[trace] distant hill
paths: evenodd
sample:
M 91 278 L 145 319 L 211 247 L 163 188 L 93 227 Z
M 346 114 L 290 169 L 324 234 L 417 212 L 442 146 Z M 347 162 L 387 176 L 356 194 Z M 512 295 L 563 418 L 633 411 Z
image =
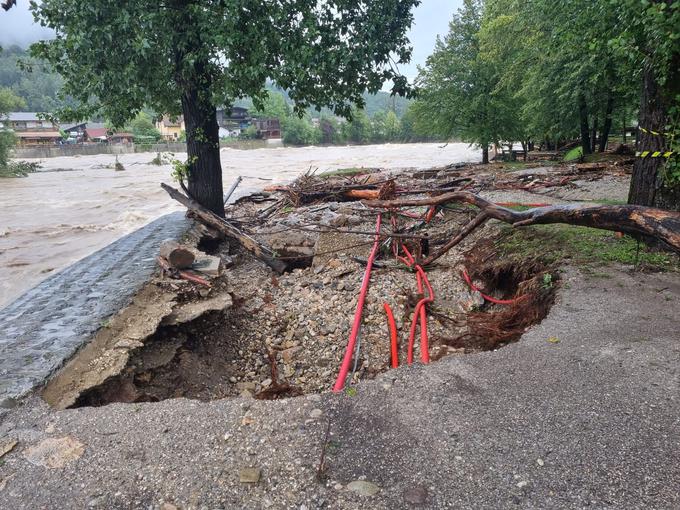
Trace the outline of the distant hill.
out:
M 29 57 L 27 51 L 17 46 L 11 46 L 0 51 L 0 87 L 8 87 L 25 100 L 26 104 L 25 111 L 38 111 L 51 112 L 64 105 L 57 95 L 62 83 L 62 79 L 57 73 L 53 72 L 43 63 Z M 392 97 L 388 92 L 381 91 L 376 94 L 362 94 L 366 103 L 365 112 L 370 118 L 378 111 L 394 110 L 397 116 L 401 118 L 408 107 L 410 100 L 397 96 Z M 266 89 L 282 94 L 288 103 L 293 104 L 286 91 L 269 82 Z M 235 101 L 235 105 L 252 109 L 253 105 L 249 98 Z M 313 117 L 319 117 L 321 113 L 332 114 L 327 108 L 319 112 L 311 108 L 308 113 Z M 16 64 L 21 61 L 32 64 L 31 72 L 21 68 Z
M 366 103 L 365 108 L 365 113 L 371 118 L 377 111 L 385 111 L 393 109 L 400 119 L 406 111 L 411 100 L 398 96 L 391 96 L 389 92 L 380 91 L 376 94 L 363 93 L 363 98 Z M 285 90 L 278 87 L 271 83 L 266 84 L 267 91 L 268 90 L 282 94 L 288 103 L 292 105 L 293 103 Z M 252 101 L 249 98 L 235 101 L 234 106 L 244 107 L 249 109 L 253 108 Z M 320 113 L 313 108 L 309 108 L 309 113 L 311 117 L 316 118 L 323 114 L 333 114 L 329 109 L 323 108 Z

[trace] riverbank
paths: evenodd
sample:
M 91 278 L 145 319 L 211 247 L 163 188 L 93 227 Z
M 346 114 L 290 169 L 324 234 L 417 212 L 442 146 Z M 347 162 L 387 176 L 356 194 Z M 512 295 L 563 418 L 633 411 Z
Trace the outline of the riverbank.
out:
M 118 155 L 125 171 L 119 172 L 114 169 L 115 155 L 53 158 L 35 161 L 41 164 L 41 171 L 20 179 L 4 179 L 0 181 L 0 199 L 3 222 L 0 232 L 0 309 L 52 274 L 161 216 L 180 209 L 159 186 L 161 182 L 172 184 L 170 164 L 152 165 L 153 153 Z M 478 160 L 480 152 L 464 144 L 386 144 L 368 146 L 283 148 L 244 150 L 222 148 L 221 158 L 225 188 L 239 176 L 244 178 L 239 190 L 258 189 L 274 183 L 284 183 L 311 169 L 321 172 L 350 167 L 421 168 Z M 186 154 L 175 154 L 178 159 L 186 158 Z

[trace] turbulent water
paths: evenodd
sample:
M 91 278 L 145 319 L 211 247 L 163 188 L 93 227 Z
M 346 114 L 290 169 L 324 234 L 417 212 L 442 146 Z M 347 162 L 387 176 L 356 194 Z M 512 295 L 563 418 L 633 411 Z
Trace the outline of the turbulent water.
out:
M 159 186 L 160 181 L 172 184 L 169 165 L 157 166 L 150 164 L 155 154 L 142 153 L 118 156 L 126 171 L 114 171 L 114 155 L 51 158 L 40 161 L 43 170 L 26 178 L 0 179 L 0 308 L 53 273 L 162 215 L 181 208 Z M 309 169 L 323 171 L 350 167 L 423 168 L 479 159 L 479 152 L 463 144 L 410 144 L 398 145 L 383 145 L 344 147 L 271 148 L 251 150 L 222 149 L 221 157 L 225 190 L 238 175 L 245 177 L 240 187 L 259 188 L 274 182 L 287 182 Z M 187 157 L 183 154 L 177 154 L 179 160 Z

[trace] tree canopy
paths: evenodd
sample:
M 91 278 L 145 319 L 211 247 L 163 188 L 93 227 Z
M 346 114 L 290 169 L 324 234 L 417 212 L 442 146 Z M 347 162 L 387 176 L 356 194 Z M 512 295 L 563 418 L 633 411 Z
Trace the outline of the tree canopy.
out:
M 256 106 L 262 106 L 267 94 L 265 87 L 268 79 L 287 91 L 299 114 L 311 105 L 330 108 L 336 114 L 350 116 L 352 103 L 363 106 L 363 92 L 378 92 L 386 81 L 393 82 L 392 93 L 409 94 L 408 81 L 397 72 L 395 64 L 410 61 L 411 49 L 406 32 L 412 21 L 411 9 L 420 0 L 330 0 L 323 2 L 198 1 L 136 2 L 120 5 L 104 0 L 94 0 L 84 3 L 73 0 L 44 0 L 32 3 L 33 14 L 44 25 L 55 29 L 56 38 L 32 46 L 32 55 L 47 59 L 65 79 L 64 91 L 80 102 L 70 116 L 83 118 L 98 114 L 110 119 L 117 126 L 122 126 L 146 106 L 161 114 L 183 114 L 187 128 L 188 159 L 185 173 L 189 192 L 194 198 L 217 214 L 223 215 L 222 186 L 215 107 L 232 105 L 237 99 L 250 96 Z
M 604 150 L 612 128 L 622 132 L 632 124 L 636 115 L 641 129 L 639 150 L 676 152 L 680 141 L 680 2 L 672 0 L 625 0 L 618 2 L 607 0 L 466 0 L 451 22 L 448 35 L 440 41 L 418 76 L 419 97 L 413 108 L 416 130 L 452 136 L 486 147 L 491 143 L 523 142 L 524 146 L 534 142 L 552 150 L 569 140 L 579 139 L 583 154 Z M 634 176 L 645 168 L 644 187 L 652 193 L 630 194 L 635 203 L 652 205 L 659 182 L 675 186 L 680 185 L 680 165 L 678 158 L 640 159 L 635 164 Z

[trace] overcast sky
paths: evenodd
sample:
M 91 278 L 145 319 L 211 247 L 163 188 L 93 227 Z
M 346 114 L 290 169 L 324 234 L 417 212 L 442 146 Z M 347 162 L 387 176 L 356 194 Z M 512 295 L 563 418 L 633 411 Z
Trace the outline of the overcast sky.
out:
M 414 12 L 415 21 L 410 33 L 410 38 L 414 48 L 412 63 L 407 66 L 403 66 L 399 69 L 410 79 L 413 79 L 417 73 L 416 65 L 423 65 L 428 55 L 432 52 L 437 35 L 444 35 L 448 29 L 448 24 L 455 10 L 459 8 L 462 2 L 461 0 L 423 0 L 421 4 Z M 15 43 L 23 46 L 40 39 L 49 37 L 50 32 L 34 23 L 28 7 L 28 0 L 17 0 L 17 5 L 7 12 L 0 10 L 0 45 L 7 46 Z

